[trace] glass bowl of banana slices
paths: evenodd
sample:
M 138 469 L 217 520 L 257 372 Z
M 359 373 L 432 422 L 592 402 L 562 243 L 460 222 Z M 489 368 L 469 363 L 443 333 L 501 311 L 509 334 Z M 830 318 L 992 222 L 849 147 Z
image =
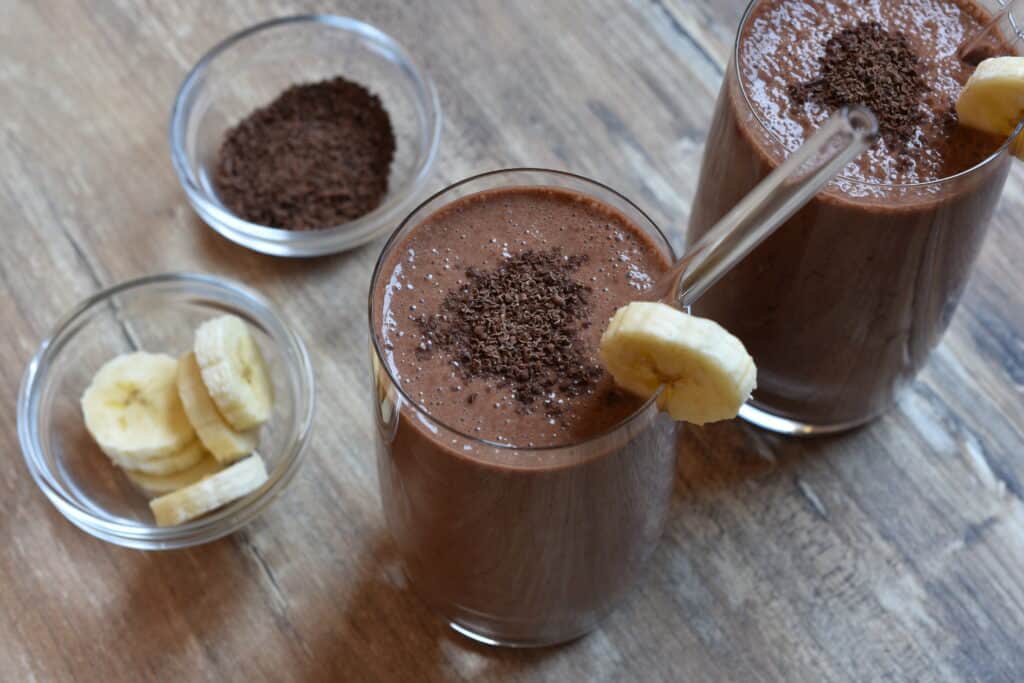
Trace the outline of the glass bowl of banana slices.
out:
M 171 549 L 201 544 L 232 533 L 253 519 L 280 493 L 297 471 L 309 434 L 314 408 L 314 380 L 308 351 L 274 306 L 247 287 L 210 275 L 175 273 L 140 278 L 117 285 L 88 298 L 65 317 L 41 345 L 25 372 L 18 398 L 18 432 L 24 456 L 34 480 L 59 511 L 73 523 L 94 536 L 119 545 L 143 549 Z

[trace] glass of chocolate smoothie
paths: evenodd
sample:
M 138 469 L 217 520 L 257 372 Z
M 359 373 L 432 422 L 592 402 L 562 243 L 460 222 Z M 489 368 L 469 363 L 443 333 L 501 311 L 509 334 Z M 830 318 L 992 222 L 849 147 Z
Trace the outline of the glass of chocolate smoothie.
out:
M 692 311 L 717 321 L 742 339 L 758 365 L 758 390 L 740 415 L 757 425 L 785 433 L 810 434 L 840 431 L 868 422 L 890 406 L 897 391 L 914 377 L 946 328 L 965 285 L 1009 170 L 1011 141 L 958 126 L 954 104 L 974 66 L 957 56 L 961 43 L 978 31 L 1001 4 L 993 0 L 832 0 L 754 0 L 743 17 L 710 130 L 687 240 L 693 244 L 841 105 L 864 104 L 880 119 L 881 140 L 698 300 Z M 972 58 L 1014 53 L 1013 42 L 996 30 Z
M 607 187 L 575 175 L 546 170 L 516 169 L 477 175 L 437 193 L 412 212 L 387 243 L 372 277 L 369 311 L 379 474 L 385 516 L 413 588 L 459 632 L 488 644 L 539 646 L 571 640 L 591 630 L 636 578 L 661 533 L 674 477 L 676 427 L 655 405 L 619 391 L 597 361 L 597 346 L 606 323 L 617 307 L 643 296 L 673 261 L 672 248 L 652 221 L 627 199 Z

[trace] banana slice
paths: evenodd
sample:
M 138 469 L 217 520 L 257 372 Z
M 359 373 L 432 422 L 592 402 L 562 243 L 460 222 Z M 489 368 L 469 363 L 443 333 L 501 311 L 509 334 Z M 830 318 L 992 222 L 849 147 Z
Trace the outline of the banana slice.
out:
M 1024 57 L 1008 56 L 987 59 L 981 62 L 969 79 L 958 99 L 956 107 L 960 121 L 967 126 L 998 135 L 1010 135 L 1024 116 Z M 1019 136 L 1015 143 L 1014 154 L 1024 160 L 1024 136 Z
M 223 467 L 217 460 L 205 453 L 198 463 L 182 471 L 166 475 L 152 474 L 129 470 L 125 470 L 126 475 L 144 494 L 150 498 L 167 494 L 196 483 L 206 477 L 220 471 Z
M 619 385 L 640 396 L 649 397 L 662 387 L 658 405 L 674 419 L 699 424 L 733 418 L 756 386 L 756 366 L 741 342 L 715 322 L 690 315 L 665 304 L 648 302 L 633 302 L 617 310 L 601 339 L 599 351 L 600 359 Z
M 179 394 L 185 411 L 203 446 L 220 462 L 225 464 L 233 462 L 253 451 L 258 443 L 258 433 L 257 429 L 242 431 L 237 431 L 227 424 L 209 395 L 202 379 L 201 372 L 194 353 L 188 353 L 179 360 L 177 383 Z
M 227 315 L 206 321 L 196 330 L 194 350 L 204 384 L 223 418 L 234 430 L 246 430 L 257 426 L 269 419 L 271 412 L 272 390 L 263 358 L 246 324 L 239 317 Z
M 164 527 L 177 525 L 193 519 L 242 497 L 259 488 L 268 478 L 264 462 L 257 453 L 195 483 L 170 493 L 151 500 L 149 504 L 159 526 Z
M 169 355 L 134 352 L 115 357 L 100 368 L 81 397 L 81 405 L 87 430 L 106 454 L 116 461 L 135 461 L 159 458 L 175 454 L 195 439 L 194 431 L 182 407 L 176 385 L 178 361 Z
M 186 470 L 195 465 L 203 459 L 205 451 L 200 441 L 196 440 L 178 452 L 167 456 L 146 459 L 126 458 L 118 456 L 109 456 L 112 462 L 123 469 L 155 475 L 169 475 Z

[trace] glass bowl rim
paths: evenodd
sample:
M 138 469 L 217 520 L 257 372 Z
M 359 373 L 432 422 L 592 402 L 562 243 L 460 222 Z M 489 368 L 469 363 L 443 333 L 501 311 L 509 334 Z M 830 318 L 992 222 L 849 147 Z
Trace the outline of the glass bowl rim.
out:
M 888 190 L 904 190 L 928 188 L 943 185 L 972 175 L 993 163 L 1004 155 L 1024 131 L 1024 120 L 1022 120 L 999 147 L 987 157 L 972 166 L 951 175 L 931 180 L 913 183 L 883 183 L 854 178 L 838 174 L 834 180 L 840 180 L 867 188 L 878 188 Z M 786 156 L 793 151 L 785 148 L 782 139 L 766 125 L 761 112 L 751 100 L 740 73 L 740 49 L 743 32 L 751 18 L 755 7 L 764 0 L 748 0 L 737 30 L 732 51 L 732 74 L 736 79 L 738 88 L 744 102 L 763 132 L 782 145 Z M 723 81 L 722 88 L 727 88 L 727 83 Z M 1015 21 L 1011 14 L 1011 22 Z
M 668 255 L 673 261 L 676 257 L 675 250 L 665 234 L 653 219 L 629 198 L 604 183 L 582 175 L 566 171 L 536 167 L 511 167 L 487 171 L 464 178 L 448 185 L 429 196 L 412 209 L 390 236 L 382 248 L 371 275 L 368 296 L 368 319 L 370 340 L 373 352 L 390 381 L 404 401 L 411 405 L 421 417 L 468 441 L 507 452 L 536 453 L 558 453 L 579 448 L 606 438 L 628 426 L 647 413 L 656 402 L 662 392 L 661 388 L 635 411 L 599 433 L 574 441 L 546 446 L 519 446 L 492 441 L 473 436 L 453 427 L 435 416 L 407 393 L 385 361 L 374 323 L 374 289 L 387 257 L 396 243 L 399 235 L 416 213 L 435 200 L 464 185 L 490 177 L 531 173 L 551 175 L 575 180 L 604 190 L 619 198 L 643 217 L 668 249 Z M 536 185 L 510 185 L 510 187 L 531 187 Z
M 175 97 L 168 129 L 172 162 L 179 180 L 189 199 L 202 208 L 201 217 L 207 212 L 219 225 L 208 226 L 231 240 L 262 253 L 280 256 L 309 257 L 341 252 L 363 244 L 386 230 L 388 217 L 403 210 L 416 196 L 431 173 L 438 154 L 443 124 L 443 116 L 436 86 L 427 72 L 419 67 L 408 51 L 392 37 L 374 26 L 350 17 L 331 14 L 310 13 L 279 17 L 258 23 L 231 34 L 210 48 L 187 73 Z M 420 139 L 429 136 L 425 152 L 419 158 L 409 177 L 400 187 L 388 192 L 383 203 L 372 211 L 352 221 L 321 229 L 296 231 L 272 227 L 248 221 L 221 206 L 201 185 L 192 170 L 185 144 L 185 126 L 191 115 L 191 108 L 185 105 L 205 73 L 217 57 L 254 35 L 282 27 L 307 24 L 321 25 L 354 35 L 363 41 L 375 44 L 397 58 L 396 65 L 413 82 L 417 103 L 426 112 L 431 130 L 419 127 Z M 299 252 L 289 251 L 290 247 L 303 249 Z
M 260 514 L 283 490 L 295 475 L 306 451 L 315 410 L 315 380 L 308 350 L 301 339 L 284 319 L 279 310 L 262 295 L 247 286 L 218 276 L 188 272 L 170 272 L 129 279 L 94 293 L 75 306 L 54 325 L 31 358 L 23 375 L 17 401 L 17 427 L 23 458 L 35 482 L 54 506 L 71 522 L 93 536 L 115 544 L 136 549 L 155 550 L 182 548 L 209 542 L 236 531 Z M 49 367 L 62 347 L 67 334 L 76 332 L 75 325 L 84 315 L 122 293 L 166 284 L 199 287 L 202 294 L 251 315 L 272 321 L 284 338 L 273 337 L 276 344 L 283 346 L 299 379 L 299 393 L 292 439 L 284 447 L 284 454 L 257 495 L 250 494 L 240 505 L 233 504 L 211 514 L 181 525 L 169 527 L 113 521 L 101 517 L 69 496 L 65 487 L 57 483 L 47 462 L 38 431 L 38 400 L 47 380 Z

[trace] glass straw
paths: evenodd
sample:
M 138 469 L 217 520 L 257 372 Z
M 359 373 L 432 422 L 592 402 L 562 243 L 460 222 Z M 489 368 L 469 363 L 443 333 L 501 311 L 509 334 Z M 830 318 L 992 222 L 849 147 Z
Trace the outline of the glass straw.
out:
M 878 136 L 878 126 L 875 116 L 865 107 L 850 107 L 838 110 L 802 145 L 748 194 L 686 253 L 661 280 L 667 290 L 663 300 L 686 309 L 720 278 L 817 194 L 819 190 L 850 162 L 867 149 Z
M 980 60 L 972 58 L 972 54 L 990 35 L 996 29 L 1006 20 L 1009 28 L 1008 35 L 1003 36 L 1011 46 L 1024 37 L 1024 29 L 1017 20 L 1013 13 L 1015 8 L 1024 7 L 1021 0 L 1001 0 L 1002 7 L 995 13 L 991 20 L 984 25 L 977 33 L 965 40 L 958 52 L 961 59 L 969 63 L 975 63 Z

